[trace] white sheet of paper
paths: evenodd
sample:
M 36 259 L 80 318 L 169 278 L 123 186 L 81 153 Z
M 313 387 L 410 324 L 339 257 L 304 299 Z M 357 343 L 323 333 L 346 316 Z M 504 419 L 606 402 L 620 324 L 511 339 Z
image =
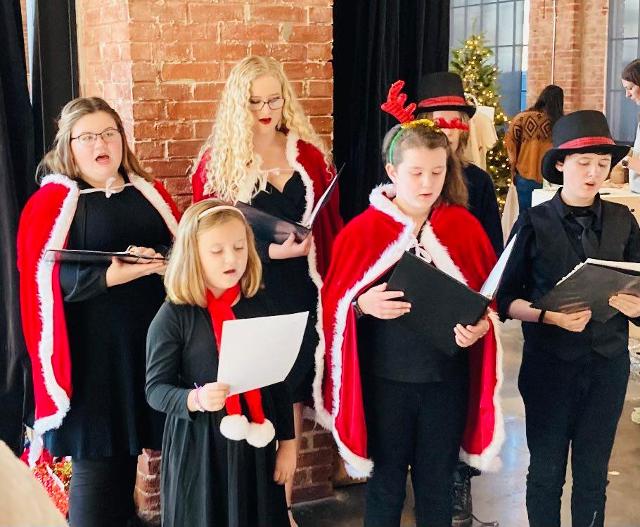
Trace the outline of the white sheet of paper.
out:
M 230 385 L 230 395 L 244 392 L 284 381 L 294 364 L 300 350 L 308 317 L 308 311 L 294 314 L 231 320 L 224 321 L 223 328 L 217 380 Z

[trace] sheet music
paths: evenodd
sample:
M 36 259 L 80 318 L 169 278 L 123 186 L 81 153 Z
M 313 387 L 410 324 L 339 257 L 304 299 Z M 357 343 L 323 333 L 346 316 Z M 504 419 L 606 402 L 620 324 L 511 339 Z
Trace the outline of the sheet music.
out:
M 503 274 L 517 238 L 518 234 L 516 233 L 505 248 L 481 289 L 479 293 L 488 298 L 493 299 L 499 287 Z

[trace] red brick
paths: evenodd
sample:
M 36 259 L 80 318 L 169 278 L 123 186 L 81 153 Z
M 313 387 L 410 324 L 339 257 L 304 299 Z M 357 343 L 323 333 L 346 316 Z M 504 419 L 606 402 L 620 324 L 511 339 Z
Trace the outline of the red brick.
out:
M 215 4 L 211 5 L 203 4 L 195 4 L 193 3 L 189 5 L 189 22 L 210 23 L 220 21 L 233 21 L 235 20 L 242 21 L 244 17 L 244 10 L 242 5 L 229 5 Z
M 304 418 L 303 423 L 303 432 L 306 432 L 317 429 L 320 429 L 319 425 L 316 424 L 313 420 Z
M 134 62 L 131 67 L 131 71 L 132 79 L 135 82 L 155 81 L 158 75 L 157 68 L 153 63 L 145 62 Z
M 147 43 L 135 42 L 131 42 L 129 46 L 129 59 L 135 61 L 141 61 L 150 62 L 152 59 L 152 47 Z
M 285 71 L 289 79 L 294 80 L 321 79 L 330 79 L 332 76 L 332 68 L 330 63 L 314 63 L 292 62 L 285 62 L 283 65 Z
M 311 23 L 317 22 L 331 24 L 333 21 L 333 11 L 331 7 L 308 7 L 308 21 Z
M 163 178 L 171 177 L 186 176 L 191 166 L 190 160 L 154 160 L 152 161 L 144 161 L 143 166 L 152 173 L 153 176 Z
M 162 118 L 163 116 L 164 103 L 155 101 L 153 102 L 136 102 L 133 106 L 133 117 L 137 120 L 156 120 Z
M 140 82 L 133 85 L 132 93 L 133 99 L 138 101 L 145 100 L 159 100 L 163 99 L 162 95 L 162 91 L 160 85 L 155 83 L 147 82 Z
M 310 121 L 312 126 L 317 133 L 322 134 L 327 134 L 332 132 L 333 128 L 333 121 L 331 117 L 310 117 Z
M 191 46 L 188 42 L 178 41 L 179 42 L 165 43 L 158 43 L 154 44 L 154 59 L 157 61 L 182 62 L 182 61 L 189 62 L 193 60 L 193 56 Z
M 248 48 L 247 44 L 218 44 L 207 41 L 194 43 L 192 46 L 192 51 L 194 60 L 199 61 L 207 61 L 230 60 L 237 61 L 247 56 Z
M 179 195 L 174 197 L 174 201 L 180 211 L 183 211 L 191 205 L 192 201 L 192 197 L 189 195 Z
M 328 465 L 317 466 L 311 467 L 311 480 L 314 483 L 320 483 L 324 481 L 330 481 L 334 471 L 334 468 L 332 464 Z
M 161 24 L 160 28 L 161 40 L 164 42 L 188 42 L 198 40 L 204 40 L 206 35 L 206 25 L 193 23 L 187 24 L 176 24 L 168 23 L 166 24 Z
M 312 444 L 314 448 L 334 447 L 334 442 L 332 434 L 328 431 L 322 431 L 320 432 L 316 432 L 313 436 Z
M 138 158 L 142 160 L 147 159 L 162 159 L 165 155 L 164 143 L 160 142 L 152 141 L 146 141 L 144 142 L 137 142 L 135 145 L 135 153 Z M 159 464 L 159 460 L 158 460 L 156 464 Z M 139 463 L 139 471 L 140 469 L 140 461 Z M 153 472 L 148 472 L 146 473 L 150 474 Z
M 309 81 L 308 86 L 308 95 L 311 97 L 333 97 L 333 83 L 330 81 Z
M 168 141 L 168 157 L 171 158 L 183 157 L 194 158 L 198 153 L 202 145 L 202 141 L 196 140 L 187 140 L 183 141 Z
M 307 115 L 312 116 L 317 116 L 330 115 L 332 112 L 332 100 L 328 98 L 316 98 L 312 99 L 301 99 L 301 103 Z
M 200 139 L 204 139 L 208 138 L 212 131 L 213 121 L 202 121 L 195 123 L 194 137 Z M 216 110 L 216 108 L 213 108 L 212 117 Z
M 161 86 L 162 97 L 165 101 L 168 100 L 187 100 L 192 99 L 193 88 L 193 84 L 189 83 L 179 83 L 174 82 L 170 83 L 162 83 Z
M 192 191 L 191 183 L 188 177 L 175 177 L 173 178 L 165 178 L 164 183 L 165 187 L 171 195 L 191 195 Z
M 170 119 L 197 119 L 202 118 L 204 119 L 213 117 L 214 113 L 213 106 L 208 102 L 169 102 L 167 105 L 167 114 Z
M 323 448 L 315 450 L 301 453 L 298 458 L 298 467 L 310 467 L 323 465 L 327 464 L 327 459 L 331 463 L 333 452 L 331 448 Z
M 332 56 L 332 43 L 326 43 L 324 44 L 308 44 L 307 49 L 307 59 L 310 61 L 315 61 L 319 60 L 324 61 L 331 60 Z
M 222 92 L 224 87 L 224 83 L 218 82 L 220 83 L 210 83 L 196 84 L 194 87 L 194 92 L 193 96 L 194 100 L 203 101 L 214 100 L 219 98 Z
M 319 43 L 330 42 L 332 39 L 332 26 L 327 25 L 325 26 L 311 26 L 301 25 L 299 26 L 294 26 L 288 39 L 285 39 L 290 42 L 313 43 Z
M 161 80 L 206 81 L 218 78 L 220 71 L 220 64 L 212 62 L 210 63 L 168 63 L 162 65 L 161 74 Z
M 232 22 L 222 25 L 221 36 L 222 41 L 270 41 L 274 41 L 278 39 L 279 31 L 277 26 L 272 24 L 256 24 L 248 25 Z
M 286 21 L 302 23 L 306 21 L 306 13 L 303 7 L 275 6 L 271 5 L 265 6 L 259 5 L 255 5 L 250 7 L 250 21 L 265 22 L 271 22 L 276 23 Z

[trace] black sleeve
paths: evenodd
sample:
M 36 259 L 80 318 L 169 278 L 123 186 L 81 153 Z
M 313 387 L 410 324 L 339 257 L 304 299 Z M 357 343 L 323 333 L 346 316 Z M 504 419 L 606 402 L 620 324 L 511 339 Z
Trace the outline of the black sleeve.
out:
M 269 255 L 269 247 L 272 242 L 256 238 L 255 241 L 256 249 L 260 258 L 261 262 L 266 263 L 272 260 Z
M 65 301 L 70 302 L 80 302 L 97 296 L 107 291 L 106 276 L 107 266 L 99 265 L 91 265 L 72 263 L 62 263 L 60 266 L 60 281 Z
M 485 179 L 486 185 L 483 192 L 482 207 L 482 215 L 481 222 L 489 238 L 497 256 L 501 255 L 503 248 L 503 234 L 497 198 L 493 182 L 489 176 Z
M 281 440 L 287 440 L 294 439 L 295 435 L 293 412 L 293 403 L 292 403 L 289 389 L 286 384 L 283 382 L 270 386 L 269 390 L 273 401 L 275 413 L 274 420 L 274 425 L 276 432 L 276 439 Z
M 149 327 L 147 338 L 146 384 L 145 388 L 147 401 L 151 407 L 158 411 L 186 419 L 193 419 L 193 414 L 188 411 L 187 404 L 187 398 L 191 389 L 179 387 L 179 370 L 184 344 L 180 321 L 174 305 L 166 302 L 162 306 Z
M 535 233 L 526 212 L 521 214 L 512 231 L 512 236 L 517 234 L 517 238 L 503 275 L 497 295 L 497 303 L 498 313 L 502 321 L 507 320 L 509 307 L 515 299 L 529 299 L 531 287 L 531 262 L 535 252 Z
M 625 247 L 624 254 L 624 260 L 631 262 L 640 262 L 640 228 L 636 219 L 631 213 L 628 213 L 632 216 L 630 220 L 631 224 L 630 234 Z M 640 326 L 640 316 L 635 318 L 629 318 L 630 322 L 637 326 Z

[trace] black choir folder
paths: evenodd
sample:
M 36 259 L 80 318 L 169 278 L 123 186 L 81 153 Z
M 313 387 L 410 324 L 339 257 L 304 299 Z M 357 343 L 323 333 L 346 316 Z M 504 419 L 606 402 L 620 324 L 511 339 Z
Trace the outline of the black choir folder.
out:
M 388 281 L 387 290 L 404 292 L 403 300 L 412 303 L 411 311 L 397 319 L 407 327 L 426 336 L 426 340 L 435 349 L 449 356 L 455 355 L 460 349 L 455 341 L 454 328 L 457 324 L 468 325 L 475 324 L 485 313 L 496 293 L 516 237 L 514 236 L 503 252 L 484 284 L 480 292 L 476 292 L 461 282 L 445 273 L 421 258 L 409 252 L 404 253 Z
M 271 214 L 258 209 L 246 203 L 240 202 L 236 202 L 236 207 L 242 211 L 253 230 L 256 237 L 261 240 L 270 241 L 274 243 L 281 244 L 293 233 L 297 242 L 303 241 L 310 233 L 320 210 L 325 206 L 332 194 L 337 184 L 338 179 L 342 172 L 344 163 L 334 178 L 316 204 L 307 222 L 303 225 Z
M 599 260 L 590 258 L 579 264 L 572 272 L 558 282 L 552 290 L 532 304 L 534 308 L 566 313 L 576 312 L 589 307 L 592 312 L 592 319 L 599 322 L 605 322 L 619 312 L 608 304 L 609 298 L 618 293 L 627 293 L 640 296 L 640 263 Z
M 149 256 L 139 256 L 127 251 L 107 251 L 85 250 L 61 249 L 50 249 L 46 251 L 48 260 L 70 263 L 97 264 L 107 264 L 111 263 L 112 258 L 116 257 L 128 263 L 146 263 L 154 261 L 165 261 L 165 257 Z

